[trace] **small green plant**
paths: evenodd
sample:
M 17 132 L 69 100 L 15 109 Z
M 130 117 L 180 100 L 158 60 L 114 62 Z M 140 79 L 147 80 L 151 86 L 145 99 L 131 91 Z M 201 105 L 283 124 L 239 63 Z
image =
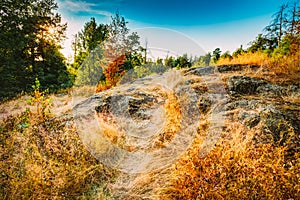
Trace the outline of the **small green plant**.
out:
M 48 89 L 44 91 L 40 91 L 40 88 L 41 86 L 39 81 L 37 77 L 34 85 L 32 85 L 33 90 L 34 90 L 31 98 L 27 101 L 30 105 L 35 106 L 36 106 L 36 111 L 38 118 L 44 120 L 50 117 L 51 116 L 51 112 L 50 109 L 52 105 L 52 99 L 46 96 L 46 94 L 48 91 Z

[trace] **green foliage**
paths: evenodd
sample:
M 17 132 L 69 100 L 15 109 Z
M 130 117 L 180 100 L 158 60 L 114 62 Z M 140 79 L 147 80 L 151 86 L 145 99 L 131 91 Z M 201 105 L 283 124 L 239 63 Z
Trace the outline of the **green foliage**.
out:
M 130 31 L 127 27 L 127 21 L 118 13 L 111 18 L 111 23 L 107 25 L 103 24 L 98 25 L 93 17 L 91 21 L 86 23 L 83 30 L 76 35 L 73 44 L 73 49 L 75 52 L 75 59 L 72 68 L 76 75 L 75 85 L 97 85 L 97 91 L 101 91 L 109 88 L 115 86 L 123 74 L 137 66 L 141 65 L 144 59 L 141 52 L 139 37 L 136 32 L 130 33 Z
M 174 57 L 170 56 L 171 57 L 166 57 L 164 61 L 164 65 L 169 67 L 172 68 L 176 67 L 176 59 Z
M 0 101 L 7 97 L 12 97 L 23 91 L 31 91 L 30 84 L 34 81 L 34 77 L 39 76 L 44 86 L 54 90 L 60 88 L 62 84 L 68 81 L 68 77 L 63 56 L 58 51 L 66 29 L 66 24 L 61 24 L 61 16 L 53 12 L 57 9 L 57 5 L 54 0 L 42 0 L 22 1 L 12 0 L 14 1 L 2 0 L 0 7 L 1 16 L 0 31 L 0 78 L 1 84 Z M 62 77 L 57 75 L 65 72 L 66 76 Z M 51 82 L 46 82 L 51 80 Z
M 136 66 L 134 69 L 134 73 L 133 77 L 136 79 L 140 78 L 145 77 L 152 74 L 159 74 L 165 72 L 165 71 L 170 68 L 160 63 L 159 64 L 155 63 L 152 63 L 150 62 L 146 64 L 141 66 Z
M 143 62 L 143 57 L 141 53 L 137 53 L 133 52 L 131 53 L 126 55 L 126 59 L 124 65 L 124 70 L 127 71 L 131 70 L 132 69 L 137 66 L 141 66 Z
M 212 56 L 211 53 L 208 53 L 202 57 L 201 60 L 206 66 L 210 65 Z
M 178 69 L 190 67 L 192 66 L 192 60 L 188 58 L 188 55 L 186 54 L 183 55 L 176 58 L 172 57 L 173 56 L 169 57 L 166 57 L 164 61 L 165 66 L 173 68 L 177 67 L 176 68 Z M 162 60 L 157 60 L 157 62 L 156 63 L 161 65 L 163 64 Z
M 280 8 L 278 12 L 277 12 L 273 15 L 273 19 L 271 23 L 264 29 L 266 32 L 266 39 L 267 37 L 270 41 L 274 41 L 274 45 L 273 43 L 272 47 L 279 47 L 280 43 L 286 29 L 287 21 L 289 20 L 286 11 L 288 7 L 288 5 L 287 4 L 283 4 Z M 276 40 L 276 44 L 275 42 Z
M 266 49 L 273 50 L 277 48 L 281 48 L 282 42 L 287 36 L 292 37 L 298 37 L 300 32 L 299 31 L 300 22 L 299 7 L 299 2 L 295 1 L 293 2 L 291 1 L 286 4 L 283 4 L 279 9 L 273 16 L 273 19 L 269 25 L 264 28 L 264 34 L 259 34 L 255 41 L 251 43 L 249 50 L 253 52 L 259 50 L 264 50 Z
M 103 72 L 104 65 L 106 64 L 106 60 L 103 57 L 103 51 L 101 48 L 97 48 L 91 52 L 89 53 L 91 54 L 86 54 L 86 57 L 77 71 L 76 69 L 76 79 L 74 83 L 77 86 L 89 85 L 94 86 L 100 81 L 105 79 Z
M 219 60 L 221 56 L 221 52 L 223 52 L 219 49 L 221 48 L 216 48 L 213 52 L 212 58 L 215 64 L 218 60 Z
M 236 57 L 244 53 L 245 51 L 243 48 L 243 46 L 241 44 L 240 48 L 238 48 L 234 53 L 233 51 L 232 57 Z
M 191 61 L 188 57 L 187 54 L 183 54 L 185 55 L 180 56 L 175 60 L 176 68 L 179 69 L 183 68 L 190 67 L 192 66 L 192 62 Z
M 269 49 L 273 49 L 274 47 L 275 42 L 276 44 L 276 40 L 272 39 L 274 40 L 267 39 L 264 35 L 263 37 L 263 34 L 259 34 L 254 41 L 250 42 L 250 46 L 247 50 L 251 52 L 255 52 L 257 51 Z
M 204 55 L 199 57 L 195 57 L 192 63 L 193 65 L 193 66 L 197 67 L 202 66 L 208 66 L 212 64 L 212 56 L 210 52 L 208 52 L 208 53 Z
M 95 50 L 98 46 L 100 44 L 108 38 L 108 25 L 104 24 L 100 24 L 98 25 L 94 17 L 89 22 L 85 23 L 84 28 L 79 33 L 75 35 L 74 42 L 73 40 L 72 45 L 74 53 L 74 62 L 72 66 L 74 69 L 78 70 L 81 66 L 86 58 L 90 55 L 92 51 L 96 51 Z
M 220 58 L 225 58 L 232 59 L 232 57 L 229 51 L 227 51 L 221 55 Z
M 35 83 L 36 84 L 32 85 L 33 91 L 34 89 L 32 96 L 27 102 L 28 103 L 31 105 L 36 106 L 36 112 L 35 110 L 36 116 L 37 116 L 39 121 L 44 121 L 50 117 L 51 117 L 51 113 L 50 109 L 52 105 L 52 99 L 47 97 L 46 94 L 47 92 L 48 94 L 48 90 L 44 91 L 40 91 L 41 86 L 40 82 L 36 77 Z M 32 112 L 28 109 L 26 109 L 26 111 L 31 113 Z

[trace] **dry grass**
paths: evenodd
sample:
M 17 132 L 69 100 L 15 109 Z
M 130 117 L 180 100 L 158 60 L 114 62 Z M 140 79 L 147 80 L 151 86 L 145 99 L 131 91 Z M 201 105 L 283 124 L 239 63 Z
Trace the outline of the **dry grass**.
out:
M 270 57 L 266 54 L 262 52 L 253 52 L 255 53 L 249 52 L 247 52 L 242 54 L 237 57 L 229 58 L 220 58 L 220 59 L 217 63 L 218 65 L 235 64 L 252 65 L 265 66 L 269 65 L 270 61 Z
M 164 107 L 166 114 L 166 124 L 164 125 L 164 129 L 158 136 L 158 137 L 155 142 L 153 147 L 156 148 L 161 148 L 169 144 L 173 139 L 178 131 L 179 131 L 180 127 L 181 118 L 182 118 L 180 110 L 180 106 L 177 99 L 175 95 L 171 93 L 168 93 L 167 96 L 168 97 L 164 105 Z
M 163 129 L 159 131 L 159 132 L 155 138 L 151 138 L 151 141 L 148 141 L 150 146 L 147 146 L 147 150 L 152 150 L 163 147 L 169 144 L 173 139 L 180 128 L 181 116 L 180 110 L 180 106 L 175 95 L 171 93 L 166 94 L 166 98 L 164 105 L 163 105 L 165 112 L 166 121 Z M 126 139 L 126 133 L 120 129 L 120 125 L 115 121 L 114 117 L 111 113 L 97 113 L 99 125 L 100 129 L 103 130 L 103 133 L 110 142 L 119 146 L 129 151 L 135 151 L 139 148 Z M 138 119 L 133 117 L 133 120 L 140 120 Z
M 6 118 L 0 125 L 0 166 L 1 170 L 0 183 L 0 199 L 70 199 L 82 197 L 90 198 L 93 196 L 108 193 L 105 188 L 108 181 L 113 179 L 113 172 L 109 171 L 95 160 L 85 148 L 77 134 L 74 124 L 58 121 L 44 121 L 46 122 L 37 121 L 35 116 L 31 116 L 28 111 L 17 116 Z
M 221 58 L 217 63 L 217 65 L 235 64 L 252 65 L 260 66 L 265 67 L 265 69 L 269 71 L 269 74 L 274 75 L 273 80 L 276 79 L 281 82 L 291 83 L 298 84 L 300 83 L 300 51 L 296 51 L 295 53 L 288 55 L 273 54 L 269 56 L 265 53 L 258 51 L 253 53 L 251 52 L 247 52 L 232 58 L 233 59 L 227 58 Z
M 83 86 L 81 87 L 74 87 L 61 94 L 51 94 L 45 95 L 45 98 L 50 100 L 51 106 L 51 114 L 54 116 L 59 116 L 64 113 L 70 110 L 74 106 L 78 103 L 84 100 L 95 93 L 96 88 L 92 86 Z M 31 112 L 36 112 L 36 105 L 29 103 L 31 101 L 32 97 L 28 95 L 24 95 L 22 96 L 9 101 L 1 102 L 0 105 L 0 119 L 2 119 L 12 115 L 12 116 L 16 116 L 22 112 L 27 108 L 31 110 Z
M 8 109 L 15 105 L 16 109 L 12 112 L 2 117 L 0 123 L 0 199 L 106 199 L 110 196 L 106 185 L 110 182 L 114 180 L 115 172 L 106 168 L 101 164 L 88 152 L 77 134 L 76 127 L 74 123 L 51 118 L 56 114 L 68 109 L 73 99 L 71 95 L 64 95 L 60 96 L 50 95 L 40 98 L 40 94 L 32 97 L 22 97 L 11 102 L 6 102 L 1 105 Z M 53 107 L 48 107 L 51 101 L 57 113 L 49 113 L 49 109 L 53 111 Z M 87 88 L 84 88 L 84 93 L 86 96 Z M 28 98 L 32 104 L 28 105 Z
M 287 148 L 285 147 L 270 143 L 256 143 L 253 138 L 259 137 L 259 133 L 255 130 L 251 131 L 242 125 L 237 123 L 231 123 L 227 131 L 212 152 L 211 152 L 203 159 L 199 158 L 200 149 L 195 144 L 183 158 L 178 161 L 175 168 L 169 176 L 169 182 L 162 195 L 163 199 L 297 199 L 300 195 L 300 162 L 299 155 L 293 155 L 293 158 L 287 156 L 289 153 Z
M 290 79 L 297 83 L 298 85 L 300 82 L 300 52 L 298 49 L 298 51 L 291 55 L 287 56 L 273 56 L 271 61 L 269 65 L 267 65 L 267 66 L 271 72 L 272 71 L 277 75 L 280 77 L 285 77 L 286 79 Z
M 263 123 L 252 129 L 250 129 L 237 122 L 227 121 L 226 128 L 216 146 L 208 155 L 202 158 L 198 155 L 202 152 L 201 146 L 210 126 L 210 122 L 205 115 L 201 115 L 199 130 L 189 150 L 172 166 L 167 169 L 142 175 L 133 181 L 132 188 L 128 190 L 133 199 L 140 199 L 148 196 L 151 199 L 297 199 L 300 195 L 300 159 L 298 153 L 291 153 L 291 148 L 299 143 L 292 143 L 300 139 L 291 129 L 289 133 L 290 137 L 283 146 L 273 142 L 272 138 L 261 132 Z M 37 112 L 19 112 L 25 110 L 26 104 L 20 99 L 4 104 L 15 108 L 14 116 L 4 115 L 0 124 L 0 199 L 111 199 L 110 189 L 114 192 L 128 185 L 115 189 L 109 184 L 116 180 L 118 173 L 102 165 L 88 152 L 78 136 L 75 125 L 69 122 L 37 117 Z M 164 107 L 166 111 L 166 124 L 158 138 L 155 148 L 160 148 L 169 143 L 173 138 L 180 128 L 181 115 L 178 102 L 174 94 L 168 94 Z M 108 124 L 105 134 L 112 142 L 117 144 L 129 151 L 134 151 L 135 147 L 118 144 L 124 141 L 118 129 L 112 129 L 112 124 Z M 60 96 L 61 100 L 53 99 L 54 107 L 59 107 L 69 106 L 72 95 Z M 79 99 L 94 93 L 94 88 L 79 88 L 72 93 Z M 287 97 L 286 101 L 294 100 L 298 103 L 299 97 Z M 262 55 L 257 55 L 257 60 L 263 62 Z M 260 65 L 254 62 L 255 55 L 253 55 L 253 62 L 247 64 Z M 29 108 L 34 110 L 34 106 Z M 103 115 L 101 119 L 106 119 Z M 109 123 L 104 120 L 104 124 Z

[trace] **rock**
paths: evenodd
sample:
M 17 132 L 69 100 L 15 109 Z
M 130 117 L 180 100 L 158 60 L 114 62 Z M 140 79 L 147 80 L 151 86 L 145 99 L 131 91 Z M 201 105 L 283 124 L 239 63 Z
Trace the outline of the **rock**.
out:
M 193 74 L 193 75 L 202 76 L 211 74 L 215 73 L 216 67 L 210 66 L 206 66 L 208 67 L 204 67 L 194 68 L 184 71 L 185 76 Z
M 286 96 L 287 94 L 287 89 L 284 87 L 268 83 L 263 85 L 262 85 L 257 88 L 256 91 L 257 92 L 261 95 L 267 97 L 279 97 Z
M 247 112 L 243 111 L 239 113 L 238 119 L 245 125 L 249 128 L 251 128 L 255 127 L 259 123 L 261 119 L 259 114 L 255 112 L 251 111 L 253 112 Z
M 300 116 L 300 87 L 296 85 L 276 85 L 262 79 L 245 76 L 231 76 L 228 72 L 241 71 L 248 68 L 255 69 L 257 66 L 227 65 L 216 67 L 202 67 L 185 70 L 179 75 L 171 71 L 136 80 L 95 95 L 80 103 L 73 108 L 74 118 L 79 125 L 83 124 L 80 135 L 87 147 L 98 160 L 115 169 L 138 178 L 140 174 L 167 169 L 168 164 L 173 163 L 189 149 L 196 136 L 202 139 L 199 149 L 199 155 L 201 159 L 205 158 L 218 144 L 220 138 L 232 139 L 232 131 L 237 130 L 238 137 L 245 138 L 249 132 L 251 142 L 258 143 L 271 143 L 275 145 L 287 145 L 291 155 L 299 154 Z M 134 187 L 134 181 L 128 180 L 128 192 Z M 119 192 L 123 192 L 125 188 L 120 188 Z M 228 73 L 224 77 L 221 73 Z M 89 124 L 92 119 L 94 123 Z M 103 139 L 103 143 L 99 138 Z
M 211 99 L 207 96 L 201 96 L 199 100 L 199 108 L 202 114 L 207 114 L 210 109 L 211 109 L 212 103 Z
M 254 65 L 247 65 L 237 64 L 233 64 L 231 65 L 221 65 L 217 67 L 218 71 L 221 73 L 227 72 L 242 71 L 244 69 L 248 68 L 253 69 L 257 69 L 261 67 Z
M 254 78 L 243 76 L 234 76 L 229 78 L 227 82 L 229 91 L 232 95 L 258 95 L 269 98 L 274 98 L 278 97 L 287 96 L 288 92 L 290 93 L 297 87 L 288 88 L 278 85 L 269 83 L 264 80 L 256 78 Z
M 238 64 L 234 65 L 222 65 L 217 67 L 219 68 L 217 68 L 220 73 L 226 72 L 241 71 L 245 66 Z
M 291 124 L 286 120 L 284 114 L 277 108 L 275 106 L 271 104 L 266 106 L 261 110 L 260 115 L 264 123 L 263 127 L 263 131 L 267 134 L 271 134 L 273 136 L 274 142 L 278 142 L 279 140 L 282 145 L 286 140 L 288 135 L 292 128 Z
M 238 108 L 242 108 L 247 110 L 251 110 L 256 109 L 264 102 L 260 100 L 248 100 L 244 99 L 242 100 L 237 100 L 232 102 L 228 102 L 225 106 L 225 110 L 233 110 Z
M 252 95 L 257 93 L 257 88 L 266 84 L 267 84 L 266 82 L 260 79 L 243 76 L 232 76 L 234 77 L 230 77 L 228 81 L 227 80 L 229 90 L 232 95 L 236 94 L 245 95 Z

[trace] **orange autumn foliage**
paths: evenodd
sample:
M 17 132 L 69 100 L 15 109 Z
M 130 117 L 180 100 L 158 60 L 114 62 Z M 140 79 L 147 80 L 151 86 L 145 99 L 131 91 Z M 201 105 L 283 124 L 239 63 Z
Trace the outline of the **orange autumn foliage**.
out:
M 103 71 L 103 73 L 105 77 L 105 81 L 98 83 L 96 90 L 96 92 L 100 92 L 111 88 L 117 84 L 122 76 L 125 74 L 124 65 L 126 58 L 127 57 L 123 54 L 111 62 Z

